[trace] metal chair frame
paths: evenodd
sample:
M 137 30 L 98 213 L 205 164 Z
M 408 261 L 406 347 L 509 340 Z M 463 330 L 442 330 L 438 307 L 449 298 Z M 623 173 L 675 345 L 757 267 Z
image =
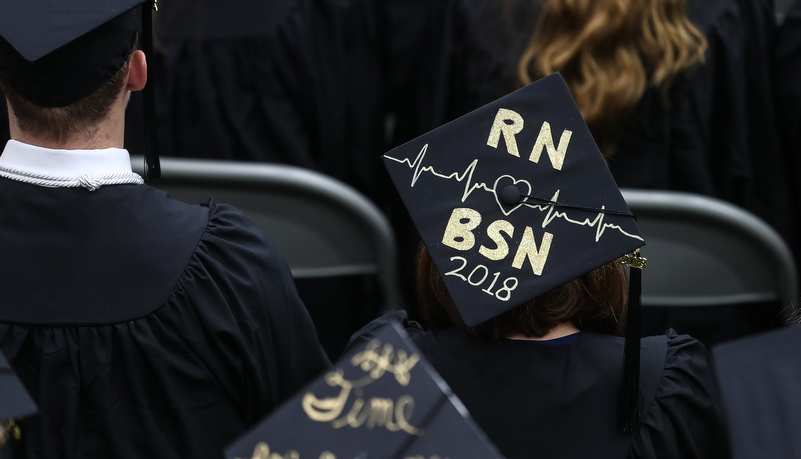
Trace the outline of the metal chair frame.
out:
M 230 204 L 240 209 L 260 227 L 276 245 L 288 263 L 294 278 L 301 279 L 354 275 L 376 275 L 384 298 L 384 305 L 380 313 L 402 308 L 397 263 L 397 249 L 393 231 L 385 215 L 370 200 L 353 188 L 332 177 L 310 170 L 288 165 L 200 159 L 162 157 L 161 162 L 162 177 L 148 184 L 166 191 L 174 198 L 192 204 L 197 204 L 212 198 L 215 202 Z M 135 172 L 143 172 L 142 157 L 132 157 L 131 162 Z
M 787 318 L 793 317 L 797 309 L 798 292 L 796 263 L 788 246 L 774 229 L 750 212 L 722 200 L 692 193 L 649 190 L 623 189 L 623 195 L 635 216 L 647 242 L 641 253 L 650 260 L 643 274 L 643 292 L 642 305 L 647 306 L 718 306 L 779 301 L 782 306 L 782 314 Z

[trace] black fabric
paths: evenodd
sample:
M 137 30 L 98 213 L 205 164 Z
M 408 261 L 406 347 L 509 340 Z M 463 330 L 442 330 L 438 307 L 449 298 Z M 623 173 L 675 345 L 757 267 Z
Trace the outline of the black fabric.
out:
M 792 458 L 801 456 L 801 437 L 797 434 L 801 426 L 801 382 L 798 377 L 798 370 L 801 366 L 801 354 L 795 351 L 801 344 L 801 329 L 794 327 L 768 333 L 717 346 L 712 352 L 722 400 L 724 404 L 733 459 Z
M 384 83 L 383 89 L 384 107 L 391 122 L 387 138 L 387 149 L 400 145 L 507 93 L 512 87 L 503 74 L 504 66 L 494 61 L 481 47 L 471 46 L 467 17 L 469 3 L 458 0 L 432 1 L 406 0 L 386 0 L 377 3 L 377 16 L 379 20 L 379 37 L 382 48 L 381 72 Z M 394 191 L 389 191 L 385 204 L 398 240 L 400 269 L 405 292 L 414 292 L 415 286 L 414 275 L 417 250 L 421 239 L 405 207 Z M 501 32 L 505 28 L 494 28 L 494 37 L 506 37 Z M 488 94 L 482 90 L 487 87 L 494 88 Z M 410 295 L 408 304 L 414 304 L 414 297 Z
M 580 458 L 726 458 L 729 454 L 724 440 L 723 417 L 716 402 L 718 395 L 705 347 L 693 338 L 669 330 L 666 335 L 642 338 L 640 428 L 636 433 L 624 434 L 617 427 L 617 396 L 619 392 L 624 339 L 619 337 L 584 332 L 574 343 L 553 345 L 527 341 L 468 338 L 455 329 L 425 331 L 416 322 L 408 320 L 405 313 L 401 312 L 377 318 L 353 336 L 348 348 L 361 345 L 387 322 L 400 322 L 429 361 L 467 408 L 476 422 L 508 459 L 539 457 Z
M 127 42 L 136 31 L 136 16 L 130 16 L 124 19 L 125 13 L 148 0 L 84 0 L 76 2 L 62 2 L 58 0 L 43 0 L 37 3 L 19 2 L 5 2 L 0 5 L 0 33 L 28 62 L 33 62 L 68 45 L 73 44 L 78 38 L 86 35 L 99 28 L 108 27 L 117 30 Z M 115 35 L 99 35 L 98 38 L 111 39 Z M 92 56 L 82 55 L 82 57 L 91 58 Z
M 0 309 L 0 321 L 42 325 L 98 325 L 139 319 L 153 313 L 167 302 L 206 229 L 209 218 L 209 208 L 191 206 L 169 199 L 166 194 L 151 188 L 131 186 L 108 186 L 91 193 L 82 188 L 55 188 L 42 193 L 39 187 L 11 180 L 0 180 L 0 196 L 5 197 L 0 213 L 0 241 L 4 260 L 0 265 L 0 278 L 9 283 L 2 293 L 4 304 L 16 306 Z M 168 221 L 167 231 L 156 230 Z M 118 259 L 114 270 L 108 267 Z
M 730 305 L 716 306 L 691 306 L 669 307 L 649 306 L 641 309 L 641 327 L 643 336 L 663 333 L 667 328 L 671 328 L 682 334 L 690 334 L 701 342 L 709 349 L 718 344 L 784 326 L 784 316 L 777 313 L 781 308 L 778 301 L 766 302 L 747 303 L 735 306 Z M 648 275 L 646 270 L 643 275 Z
M 156 72 L 153 76 L 156 88 L 159 151 L 164 155 L 284 163 L 318 170 L 348 183 L 378 202 L 386 176 L 378 158 L 383 151 L 384 124 L 381 114 L 381 89 L 376 24 L 370 0 L 284 0 L 253 8 L 226 7 L 219 26 L 213 25 L 221 5 L 208 1 L 166 1 L 157 17 L 156 30 L 160 45 L 156 58 Z M 129 117 L 127 147 L 132 148 L 142 139 L 136 117 Z
M 801 1 L 796 0 L 787 12 L 777 37 L 775 63 L 775 76 L 777 119 L 779 123 L 783 149 L 786 161 L 789 166 L 793 211 L 788 214 L 797 218 L 801 215 L 801 77 L 801 9 Z M 797 260 L 801 260 L 801 232 L 796 230 L 794 237 L 790 241 L 794 249 Z
M 795 224 L 790 208 L 787 168 L 779 144 L 773 97 L 771 54 L 774 44 L 773 9 L 765 2 L 719 0 L 712 2 L 689 2 L 688 16 L 710 42 L 705 64 L 684 73 L 671 89 L 668 105 L 661 101 L 661 95 L 655 88 L 648 91 L 633 114 L 618 151 L 610 162 L 610 169 L 621 187 L 680 190 L 715 196 L 750 210 L 770 224 L 788 240 L 792 241 Z
M 23 444 L 30 458 L 101 458 L 217 458 L 223 447 L 328 365 L 309 318 L 294 289 L 288 268 L 262 233 L 235 208 L 210 202 L 204 208 L 166 200 L 166 194 L 146 186 L 108 186 L 95 191 L 50 189 L 0 179 L 3 238 L 0 243 L 3 258 L 0 347 L 40 408 L 40 414 L 23 423 Z M 52 260 L 64 267 L 55 279 L 40 265 L 25 260 Z M 41 302 L 25 303 L 28 298 L 42 298 L 48 309 L 39 315 L 29 311 Z M 120 288 L 99 288 L 96 276 Z M 129 296 L 145 303 L 138 306 L 124 299 Z M 61 309 L 55 319 L 43 315 Z M 159 272 L 160 281 L 145 271 Z M 59 256 L 78 258 L 61 262 Z M 145 291 L 170 293 L 165 297 Z
M 7 2 L 0 4 L 0 70 L 13 88 L 27 100 L 44 107 L 61 107 L 69 105 L 91 94 L 106 82 L 122 67 L 132 50 L 140 23 L 140 10 L 130 11 L 142 0 L 124 0 L 115 2 L 103 1 L 88 5 L 81 11 L 76 11 L 73 2 L 51 2 L 47 4 L 22 2 Z
M 208 1 L 172 0 L 160 7 L 159 14 L 155 15 L 160 37 L 167 40 L 199 40 L 237 38 L 259 35 L 270 32 L 276 25 L 285 19 L 295 0 L 275 0 L 263 2 L 255 2 L 251 0 L 228 0 L 223 8 L 219 3 Z
M 350 337 L 363 326 L 376 318 L 384 303 L 382 290 L 375 275 L 348 275 L 319 278 L 295 278 L 298 294 L 306 307 L 314 323 L 320 343 L 330 360 L 334 361 L 340 356 Z

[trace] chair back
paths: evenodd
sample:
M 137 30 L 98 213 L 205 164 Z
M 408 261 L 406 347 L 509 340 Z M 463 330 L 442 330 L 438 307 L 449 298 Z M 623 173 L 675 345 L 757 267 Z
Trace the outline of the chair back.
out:
M 393 231 L 386 217 L 370 200 L 353 188 L 329 176 L 306 169 L 287 165 L 215 160 L 163 157 L 161 161 L 161 178 L 149 184 L 155 187 L 167 191 L 171 197 L 192 204 L 198 204 L 212 198 L 215 202 L 230 204 L 240 209 L 262 229 L 275 244 L 288 263 L 295 279 L 306 279 L 356 275 L 373 275 L 377 277 L 383 300 L 378 314 L 402 308 L 397 266 L 397 250 Z M 132 157 L 133 170 L 141 173 L 143 165 L 142 157 Z
M 648 259 L 648 266 L 643 272 L 642 306 L 720 306 L 772 302 L 780 303 L 783 317 L 790 318 L 795 312 L 798 292 L 796 264 L 787 245 L 775 230 L 750 212 L 721 200 L 697 194 L 669 191 L 623 189 L 623 196 L 636 217 L 646 241 L 641 253 Z

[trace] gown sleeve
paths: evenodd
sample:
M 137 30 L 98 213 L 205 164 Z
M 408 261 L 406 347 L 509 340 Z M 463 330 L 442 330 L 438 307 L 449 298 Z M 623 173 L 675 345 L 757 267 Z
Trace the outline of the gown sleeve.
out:
M 700 342 L 686 335 L 678 335 L 672 329 L 667 334 L 668 346 L 664 370 L 654 399 L 648 407 L 638 435 L 635 440 L 629 457 L 639 459 L 674 458 L 679 459 L 706 458 L 727 458 L 728 454 L 723 427 L 722 413 L 716 402 L 718 398 L 707 351 Z
M 213 332 L 214 339 L 208 340 L 209 349 L 201 354 L 210 357 L 208 364 L 217 373 L 220 381 L 230 381 L 232 394 L 236 394 L 241 403 L 246 425 L 254 423 L 281 401 L 287 398 L 328 367 L 329 362 L 317 338 L 314 326 L 306 309 L 299 298 L 288 267 L 274 246 L 254 224 L 235 208 L 212 202 L 208 204 L 210 211 L 209 225 L 199 244 L 176 293 L 192 302 L 206 329 Z M 227 304 L 229 308 L 205 307 L 209 303 Z M 209 282 L 206 276 L 224 281 Z
M 379 329 L 392 323 L 397 323 L 413 338 L 420 335 L 424 335 L 425 331 L 419 322 L 409 319 L 406 311 L 402 310 L 386 314 L 375 319 L 367 324 L 358 331 L 352 335 L 345 349 L 342 354 L 344 355 L 348 349 L 366 342 L 375 337 Z

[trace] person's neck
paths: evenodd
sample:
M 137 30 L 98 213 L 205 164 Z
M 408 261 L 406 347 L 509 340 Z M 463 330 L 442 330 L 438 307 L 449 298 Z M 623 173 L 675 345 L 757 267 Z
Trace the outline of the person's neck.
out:
M 544 335 L 540 337 L 530 337 L 520 334 L 513 334 L 507 337 L 508 339 L 517 340 L 526 340 L 541 341 L 557 339 L 579 332 L 579 329 L 569 322 L 559 324 Z
M 52 149 L 75 150 L 85 150 L 115 148 L 123 148 L 123 140 L 121 136 L 116 136 L 100 131 L 92 133 L 80 134 L 58 141 L 22 133 L 15 135 L 13 132 L 10 137 L 15 140 L 31 145 Z
M 107 116 L 93 125 L 70 134 L 67 138 L 58 140 L 32 134 L 21 130 L 13 110 L 10 106 L 8 111 L 10 138 L 31 145 L 53 149 L 76 150 L 84 150 L 114 148 L 124 148 L 125 116 L 125 105 L 128 99 L 121 96 L 116 104 L 111 107 Z

